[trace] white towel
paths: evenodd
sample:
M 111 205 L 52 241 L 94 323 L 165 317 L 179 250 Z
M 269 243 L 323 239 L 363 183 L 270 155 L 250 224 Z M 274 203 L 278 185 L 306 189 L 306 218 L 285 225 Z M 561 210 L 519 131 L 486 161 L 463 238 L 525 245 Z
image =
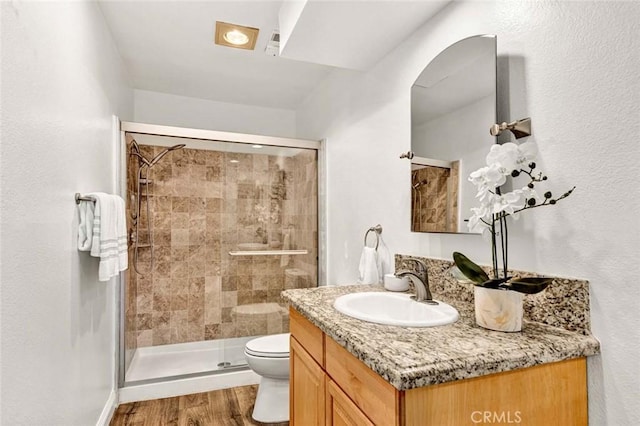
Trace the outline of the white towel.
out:
M 383 278 L 385 274 L 391 273 L 395 269 L 390 252 L 387 246 L 383 240 L 381 235 L 379 235 L 378 255 L 380 262 L 381 267 L 380 270 L 380 277 Z
M 77 205 L 79 218 L 78 237 L 78 251 L 90 251 L 91 249 L 93 236 L 94 216 L 94 205 L 93 201 L 79 201 L 81 202 Z
M 375 248 L 367 247 L 363 248 L 359 266 L 359 278 L 358 282 L 362 284 L 375 284 L 380 283 L 382 278 L 381 271 L 381 265 L 378 253 Z
M 100 258 L 98 274 L 99 281 L 107 281 L 112 277 L 127 269 L 128 265 L 125 208 L 124 200 L 120 196 L 103 193 L 91 193 L 90 196 L 95 199 L 92 242 L 91 247 L 91 255 Z

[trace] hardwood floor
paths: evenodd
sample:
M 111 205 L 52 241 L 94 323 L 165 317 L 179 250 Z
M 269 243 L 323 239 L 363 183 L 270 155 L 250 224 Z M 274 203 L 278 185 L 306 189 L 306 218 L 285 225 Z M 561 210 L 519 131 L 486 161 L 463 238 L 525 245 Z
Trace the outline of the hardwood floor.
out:
M 251 415 L 258 385 L 253 385 L 169 398 L 123 404 L 118 407 L 110 424 L 112 426 L 219 426 L 257 426 L 262 424 L 252 420 Z M 288 425 L 286 421 L 277 425 Z

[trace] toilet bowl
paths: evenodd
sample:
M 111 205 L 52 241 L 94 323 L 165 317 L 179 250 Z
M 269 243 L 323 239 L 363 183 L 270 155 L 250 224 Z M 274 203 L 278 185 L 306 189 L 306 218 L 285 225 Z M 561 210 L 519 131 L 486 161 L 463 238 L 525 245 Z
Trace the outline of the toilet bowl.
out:
M 266 423 L 284 422 L 289 420 L 289 344 L 290 333 L 284 333 L 256 338 L 246 343 L 245 350 L 245 357 L 250 368 L 261 377 L 252 416 L 255 421 Z

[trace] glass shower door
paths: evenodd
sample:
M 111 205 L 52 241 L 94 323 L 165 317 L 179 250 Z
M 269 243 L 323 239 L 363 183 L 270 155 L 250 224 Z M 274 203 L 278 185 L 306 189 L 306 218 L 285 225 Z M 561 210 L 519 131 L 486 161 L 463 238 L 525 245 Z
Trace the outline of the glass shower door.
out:
M 140 154 L 149 158 L 164 155 L 148 173 L 148 191 L 141 195 L 149 205 L 149 214 L 143 211 L 138 219 L 144 226 L 137 231 L 139 240 L 149 242 L 138 246 L 138 274 L 132 267 L 128 272 L 124 311 L 127 382 L 138 382 L 154 377 L 171 377 L 224 371 L 245 367 L 244 346 L 248 340 L 257 336 L 288 332 L 288 312 L 281 302 L 280 293 L 285 289 L 317 286 L 317 151 L 313 149 L 262 146 L 210 140 L 197 140 L 140 133 L 126 133 L 127 142 L 130 147 L 135 139 Z M 134 206 L 137 172 L 134 159 L 129 157 L 127 199 L 129 206 Z M 169 147 L 182 144 L 186 146 L 162 154 Z M 150 366 L 159 366 L 159 371 L 153 372 Z

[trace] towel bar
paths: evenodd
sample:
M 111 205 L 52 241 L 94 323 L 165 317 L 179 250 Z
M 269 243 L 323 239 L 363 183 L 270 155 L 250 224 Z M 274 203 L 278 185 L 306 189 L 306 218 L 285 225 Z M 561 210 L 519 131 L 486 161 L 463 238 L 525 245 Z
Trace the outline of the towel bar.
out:
M 96 201 L 92 198 L 88 196 L 83 196 L 79 193 L 75 193 L 75 200 L 76 204 L 80 204 L 81 201 L 95 202 Z
M 382 232 L 382 228 L 380 224 L 377 225 L 368 229 L 365 234 L 364 239 L 364 245 L 367 246 L 367 239 L 369 232 L 375 232 L 376 239 L 375 250 L 377 250 L 379 245 L 379 240 L 380 240 L 379 236 Z

